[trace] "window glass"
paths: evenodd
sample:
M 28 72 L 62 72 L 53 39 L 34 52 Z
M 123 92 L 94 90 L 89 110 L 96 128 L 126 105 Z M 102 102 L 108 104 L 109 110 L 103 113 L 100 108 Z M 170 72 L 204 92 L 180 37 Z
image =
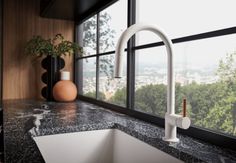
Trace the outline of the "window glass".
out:
M 195 1 L 191 0 L 183 0 L 179 1 L 167 0 L 136 0 L 137 7 L 136 8 L 136 20 L 138 23 L 143 22 L 141 23 L 153 24 L 162 28 L 167 34 L 171 39 L 200 33 L 205 32 L 236 26 L 236 20 L 235 18 L 236 12 L 235 8 L 236 4 L 236 0 L 227 0 L 227 2 L 223 0 L 199 0 Z M 139 33 L 137 39 L 137 45 L 158 41 L 154 38 L 153 39 L 153 34 Z
M 164 45 L 161 47 L 151 48 L 139 50 L 136 50 L 135 56 L 136 60 L 135 81 L 135 106 L 136 110 L 163 117 L 166 111 L 166 86 L 167 78 L 166 74 L 167 70 L 166 68 L 167 64 L 167 56 Z
M 127 27 L 127 0 L 120 0 L 114 4 L 101 12 L 100 11 L 99 18 L 99 47 L 100 53 L 111 51 L 114 51 L 118 40 L 121 34 Z
M 96 15 L 94 16 L 83 23 L 83 52 L 84 50 L 83 56 L 93 55 L 96 54 L 96 46 L 97 48 L 96 44 L 97 38 L 96 40 L 97 36 L 97 17 Z
M 178 44 L 174 44 L 174 63 L 176 86 L 176 113 L 181 114 L 182 108 L 182 99 L 187 97 L 187 109 L 193 125 L 236 136 L 235 126 L 236 116 L 236 35 L 230 35 L 182 43 Z M 159 47 L 144 49 L 136 51 L 135 106 L 136 110 L 158 116 L 164 117 L 166 110 L 166 95 L 167 73 L 167 56 L 164 46 Z
M 182 114 L 182 102 L 183 98 L 187 98 L 187 114 L 191 119 L 192 125 L 210 130 L 220 132 L 232 136 L 236 136 L 236 43 L 236 34 L 221 36 L 174 44 L 174 66 L 175 72 L 174 77 L 176 82 L 175 99 L 176 114 Z M 236 26 L 236 19 L 234 19 L 236 2 L 235 0 L 222 1 L 208 0 L 188 1 L 190 0 L 175 1 L 167 0 L 163 1 L 159 0 L 136 0 L 136 19 L 137 23 L 141 23 L 153 24 L 161 28 L 167 35 L 171 39 L 217 30 Z M 141 49 L 135 51 L 135 93 L 134 110 L 161 117 L 165 116 L 167 101 L 167 56 L 165 46 L 157 46 L 159 47 Z M 122 79 L 114 79 L 113 76 L 115 54 L 100 55 L 98 64 L 99 70 L 99 83 L 96 83 L 96 57 L 79 60 L 82 70 L 82 82 L 82 94 L 89 97 L 96 98 L 96 84 L 98 84 L 98 99 L 110 103 L 126 107 L 127 56 L 123 57 L 124 70 Z M 114 51 L 119 37 L 127 27 L 127 0 L 119 0 L 118 2 L 99 13 L 99 21 L 98 25 L 96 15 L 83 24 L 83 45 L 85 53 L 84 56 L 112 51 Z M 148 31 L 140 31 L 136 36 L 136 46 L 161 41 L 159 37 Z M 99 24 L 99 31 L 96 29 Z M 96 40 L 98 35 L 100 40 Z
M 114 78 L 114 67 L 115 55 L 113 54 L 111 55 L 101 56 L 99 62 L 99 67 L 100 71 L 99 78 L 99 99 L 105 101 L 115 104 L 123 106 L 126 106 L 126 68 L 127 63 L 126 61 L 127 55 L 123 56 L 123 74 L 122 78 L 118 79 Z
M 82 85 L 83 95 L 95 98 L 96 96 L 96 57 L 92 57 L 94 58 L 89 58 L 80 60 L 80 64 L 84 65 L 83 66 L 83 76 Z

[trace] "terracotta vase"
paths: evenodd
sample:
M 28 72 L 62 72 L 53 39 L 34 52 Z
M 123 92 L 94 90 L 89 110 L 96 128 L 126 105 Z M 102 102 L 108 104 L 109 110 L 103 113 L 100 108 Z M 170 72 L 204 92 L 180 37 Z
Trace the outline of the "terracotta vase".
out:
M 67 71 L 62 71 L 61 74 L 61 80 L 56 83 L 53 88 L 53 96 L 56 101 L 63 102 L 67 102 L 74 101 L 76 99 L 77 95 L 77 89 L 75 85 L 71 80 L 70 82 L 70 73 Z

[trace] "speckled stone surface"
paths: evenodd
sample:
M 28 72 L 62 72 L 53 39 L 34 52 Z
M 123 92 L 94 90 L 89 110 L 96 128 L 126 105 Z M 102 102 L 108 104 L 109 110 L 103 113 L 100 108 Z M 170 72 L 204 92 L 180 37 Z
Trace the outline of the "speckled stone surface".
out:
M 72 103 L 61 103 L 45 102 L 25 100 L 10 100 L 8 101 L 4 101 L 3 105 L 4 113 L 4 126 L 5 148 L 5 160 L 7 163 L 24 162 L 31 162 L 38 163 L 44 161 L 33 139 L 33 137 L 46 135 L 94 130 L 116 128 L 153 146 L 177 158 L 186 162 L 201 162 L 224 163 L 229 163 L 236 162 L 236 151 L 225 149 L 191 138 L 187 136 L 179 135 L 180 143 L 171 145 L 161 140 L 164 135 L 164 129 L 156 126 L 128 116 L 126 115 L 117 113 L 94 105 L 80 101 Z

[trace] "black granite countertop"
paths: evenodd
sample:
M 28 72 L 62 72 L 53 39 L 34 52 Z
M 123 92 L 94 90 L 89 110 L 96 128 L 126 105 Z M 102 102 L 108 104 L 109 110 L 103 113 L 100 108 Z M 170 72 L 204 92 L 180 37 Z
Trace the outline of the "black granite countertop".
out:
M 163 141 L 162 138 L 164 135 L 164 129 L 137 119 L 121 114 L 87 103 L 79 101 L 72 103 L 60 103 L 24 100 L 9 100 L 3 102 L 4 116 L 4 128 L 5 150 L 5 162 L 8 163 L 22 162 L 26 163 L 31 162 L 33 163 L 44 162 L 44 161 L 38 149 L 36 144 L 32 138 L 37 136 L 84 131 L 104 129 L 115 128 L 123 131 L 128 134 L 137 138 L 185 162 L 201 162 L 224 163 L 229 163 L 236 162 L 236 151 L 225 149 L 182 135 L 178 134 L 180 141 L 179 143 L 171 145 Z

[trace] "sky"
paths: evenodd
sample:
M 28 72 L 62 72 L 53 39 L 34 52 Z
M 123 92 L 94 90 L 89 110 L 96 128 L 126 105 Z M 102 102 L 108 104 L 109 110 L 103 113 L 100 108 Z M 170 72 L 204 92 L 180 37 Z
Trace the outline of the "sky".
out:
M 236 26 L 236 17 L 235 19 L 236 11 L 235 7 L 236 5 L 236 0 L 136 0 L 137 6 L 136 19 L 137 23 L 143 23 L 155 25 L 163 30 L 170 39 L 196 34 L 206 32 L 227 28 Z M 236 34 L 229 35 L 200 40 L 174 44 L 174 64 L 176 69 L 182 69 L 186 70 L 191 69 L 196 69 L 206 71 L 214 69 L 216 70 L 220 60 L 226 58 L 226 54 L 236 52 Z M 111 18 L 109 25 L 116 32 L 114 40 L 115 44 L 122 33 L 127 27 L 127 0 L 120 0 L 100 13 L 106 12 L 110 14 Z M 137 70 L 144 65 L 150 65 L 160 67 L 160 65 L 166 68 L 167 59 L 165 46 L 150 48 L 136 51 L 136 65 Z M 160 41 L 160 38 L 151 32 L 147 31 L 142 31 L 136 34 L 136 44 L 139 45 Z M 108 51 L 113 51 L 115 47 L 111 47 Z M 127 57 L 123 57 L 125 61 Z
M 236 17 L 235 19 L 236 11 L 235 7 L 236 5 L 236 0 L 136 0 L 137 6 L 137 22 L 151 24 L 155 25 L 163 30 L 167 35 L 171 39 L 194 34 L 216 30 L 236 26 Z M 176 65 L 182 65 L 189 68 L 194 67 L 204 68 L 218 65 L 220 59 L 225 58 L 226 54 L 236 51 L 236 34 L 225 36 L 177 44 L 174 45 L 174 56 Z M 105 10 L 104 12 L 108 12 L 112 18 L 110 24 L 111 28 L 115 29 L 116 32 L 115 43 L 121 34 L 127 27 L 127 0 L 119 0 L 119 1 Z M 162 64 L 166 62 L 166 53 L 164 47 L 158 47 L 137 51 L 137 59 L 138 63 Z M 147 31 L 137 33 L 136 41 L 137 45 L 159 41 L 161 40 L 154 34 Z

